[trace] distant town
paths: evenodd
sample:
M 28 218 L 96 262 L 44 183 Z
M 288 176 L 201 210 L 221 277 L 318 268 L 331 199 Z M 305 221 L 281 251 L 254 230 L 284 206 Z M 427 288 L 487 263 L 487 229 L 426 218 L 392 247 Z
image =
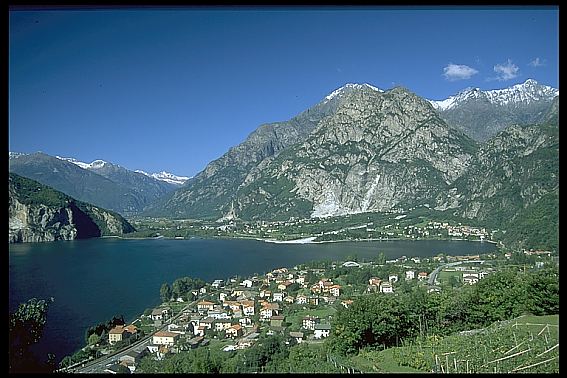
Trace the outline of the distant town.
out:
M 440 221 L 432 219 L 424 213 L 423 209 L 412 209 L 406 212 L 402 210 L 388 213 L 365 213 L 326 218 L 291 219 L 283 221 L 243 221 L 235 217 L 227 217 L 214 221 L 156 218 L 135 218 L 131 221 L 138 231 L 124 236 L 128 238 L 145 237 L 165 237 L 181 239 L 195 237 L 230 237 L 251 238 L 267 241 L 300 242 L 304 243 L 340 241 L 407 239 L 411 240 L 434 239 L 445 239 L 479 241 L 491 241 L 500 230 L 490 230 L 486 227 L 467 224 L 462 220 L 454 220 Z

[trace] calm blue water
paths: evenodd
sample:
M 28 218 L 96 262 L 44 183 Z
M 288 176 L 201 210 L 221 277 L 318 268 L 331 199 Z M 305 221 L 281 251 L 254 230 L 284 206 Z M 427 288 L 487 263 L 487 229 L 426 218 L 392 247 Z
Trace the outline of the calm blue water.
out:
M 55 353 L 58 361 L 84 345 L 84 332 L 90 326 L 109 319 L 114 315 L 123 314 L 126 321 L 131 321 L 146 309 L 159 304 L 159 290 L 162 283 L 167 282 L 171 283 L 177 278 L 186 276 L 197 277 L 209 282 L 216 278 L 225 279 L 234 275 L 247 276 L 256 273 L 260 274 L 282 266 L 289 267 L 312 260 L 341 260 L 350 255 L 368 259 L 375 258 L 381 250 L 389 260 L 403 255 L 427 257 L 442 253 L 451 255 L 485 253 L 496 249 L 492 243 L 456 241 L 408 241 L 352 242 L 302 245 L 265 243 L 260 241 L 231 239 L 149 240 L 92 239 L 43 243 L 9 244 L 9 306 L 11 312 L 21 303 L 32 297 L 43 298 L 55 297 L 55 302 L 51 304 L 43 337 L 36 349 L 42 356 L 48 352 Z

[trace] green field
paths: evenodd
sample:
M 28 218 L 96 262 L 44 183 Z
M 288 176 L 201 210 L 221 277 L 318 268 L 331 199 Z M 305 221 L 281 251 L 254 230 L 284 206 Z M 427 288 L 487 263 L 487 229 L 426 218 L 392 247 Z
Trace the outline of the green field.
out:
M 395 348 L 391 348 L 378 352 L 370 352 L 362 351 L 357 355 L 351 358 L 350 360 L 354 368 L 365 373 L 375 372 L 376 373 L 424 373 L 423 371 L 407 366 L 401 366 L 396 360 L 393 353 Z
M 455 276 L 458 280 L 460 282 L 462 282 L 463 272 L 461 271 L 447 271 L 443 270 L 441 271 L 440 271 L 437 277 L 437 279 L 440 283 L 441 284 L 448 284 L 451 276 Z
M 362 351 L 356 356 L 351 358 L 352 363 L 363 372 L 428 372 L 451 373 L 559 373 L 559 348 L 558 315 L 540 316 L 520 316 L 510 321 L 498 322 L 484 329 L 465 332 L 442 338 L 429 337 L 420 342 L 407 343 L 404 347 L 391 348 L 381 351 Z

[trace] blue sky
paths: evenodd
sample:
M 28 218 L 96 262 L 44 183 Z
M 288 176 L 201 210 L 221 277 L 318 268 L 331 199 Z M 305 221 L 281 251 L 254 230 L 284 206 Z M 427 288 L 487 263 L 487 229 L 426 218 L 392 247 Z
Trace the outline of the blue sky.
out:
M 507 87 L 530 79 L 559 88 L 558 7 L 468 8 L 453 7 L 351 8 L 344 7 L 310 8 L 217 8 L 206 8 L 62 10 L 10 11 L 9 35 L 9 151 L 29 153 L 39 151 L 89 162 L 96 159 L 111 161 L 127 168 L 154 172 L 165 170 L 180 175 L 193 176 L 233 146 L 241 142 L 262 123 L 286 120 L 319 102 L 329 93 L 347 83 L 369 83 L 383 89 L 401 85 L 428 99 L 444 99 L 469 86 L 491 89 Z

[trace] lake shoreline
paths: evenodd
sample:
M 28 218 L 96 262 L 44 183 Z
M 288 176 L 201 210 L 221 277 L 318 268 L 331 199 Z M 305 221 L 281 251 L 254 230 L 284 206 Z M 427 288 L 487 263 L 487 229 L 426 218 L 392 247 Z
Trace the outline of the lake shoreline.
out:
M 472 243 L 454 240 L 414 240 L 395 239 L 396 243 L 388 243 L 384 240 L 365 240 L 365 244 L 355 241 L 331 241 L 320 243 L 272 243 L 251 238 L 225 237 L 208 238 L 194 237 L 190 243 L 176 243 L 174 238 L 137 238 L 126 244 L 117 240 L 122 237 L 105 237 L 81 240 L 69 243 L 24 243 L 10 244 L 9 295 L 9 310 L 15 310 L 19 304 L 33 297 L 42 298 L 54 297 L 55 301 L 49 309 L 46 327 L 37 349 L 41 354 L 54 353 L 58 358 L 71 354 L 84 345 L 84 333 L 87 328 L 117 314 L 123 314 L 126 320 L 134 319 L 145 309 L 158 304 L 160 286 L 165 282 L 170 283 L 181 277 L 196 277 L 208 282 L 237 275 L 244 276 L 263 273 L 282 266 L 293 266 L 311 261 L 334 260 L 344 260 L 352 254 L 362 259 L 374 259 L 382 250 L 388 260 L 404 256 L 433 257 L 440 253 L 451 255 L 493 253 L 497 251 L 496 245 L 489 243 Z M 86 301 L 83 293 L 91 293 Z
M 211 236 L 207 237 L 199 236 L 194 236 L 189 238 L 177 237 L 134 237 L 112 236 L 103 236 L 99 238 L 116 238 L 126 240 L 164 240 L 177 240 L 208 239 L 213 240 L 217 239 L 234 240 L 253 240 L 277 244 L 321 244 L 330 243 L 353 242 L 365 242 L 388 241 L 457 241 L 476 242 L 498 244 L 498 242 L 490 240 L 473 240 L 458 238 L 420 238 L 416 239 L 408 238 L 379 238 L 357 239 L 346 239 L 332 240 L 316 241 L 317 236 L 305 237 L 305 238 L 285 240 L 271 239 L 266 239 L 254 237 L 238 236 Z

